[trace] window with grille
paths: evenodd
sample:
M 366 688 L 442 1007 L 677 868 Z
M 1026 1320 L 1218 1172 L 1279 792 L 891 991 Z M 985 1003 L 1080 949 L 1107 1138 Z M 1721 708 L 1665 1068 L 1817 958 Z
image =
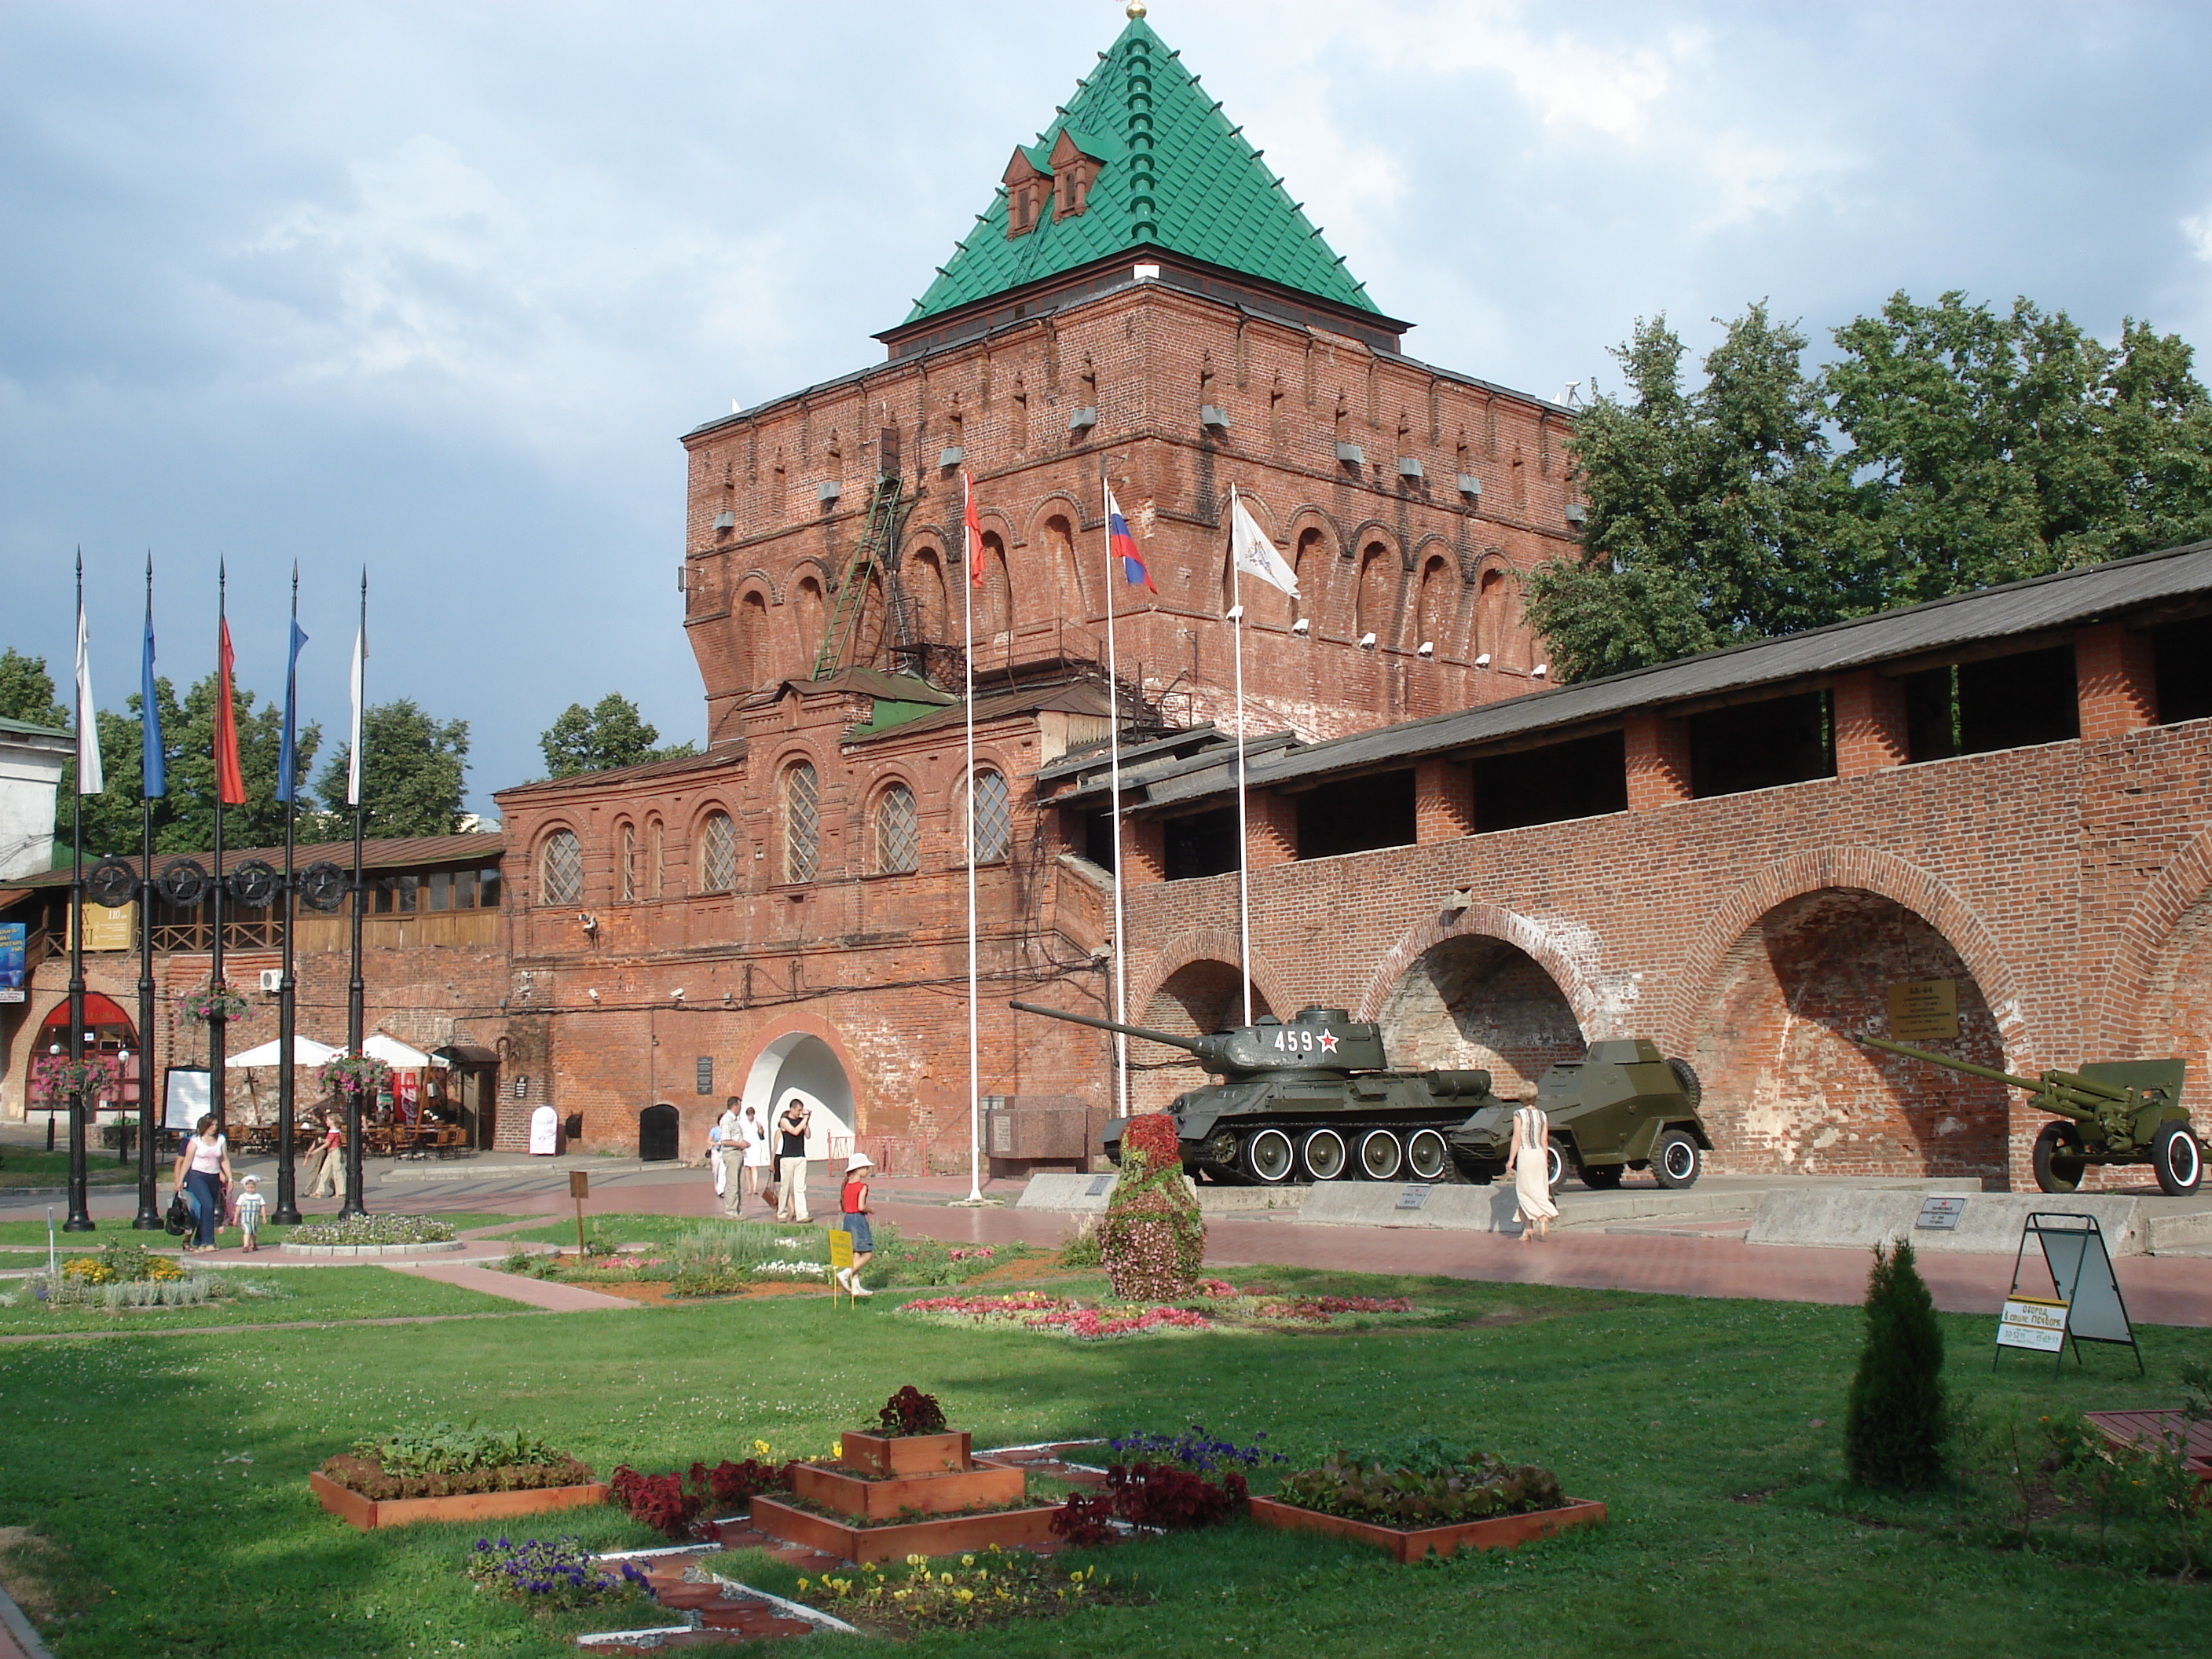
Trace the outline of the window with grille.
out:
M 620 832 L 619 898 L 622 902 L 634 902 L 636 896 L 636 841 L 635 826 L 625 822 Z
M 649 898 L 659 901 L 664 896 L 664 864 L 663 825 L 656 819 L 649 826 L 647 842 L 647 880 Z
M 543 844 L 540 857 L 542 873 L 542 902 L 550 905 L 568 905 L 580 902 L 582 887 L 582 861 L 580 841 L 574 833 L 565 829 L 555 831 Z M 412 908 L 410 893 L 409 908 Z
M 1011 795 L 1004 775 L 994 769 L 983 769 L 975 774 L 972 827 L 977 863 L 998 863 L 1008 859 L 1012 840 Z
M 894 784 L 879 798 L 875 814 L 875 868 L 879 874 L 908 873 L 917 870 L 919 863 L 919 822 L 915 799 L 911 790 L 904 784 Z
M 736 841 L 733 823 L 727 814 L 718 811 L 710 814 L 702 825 L 700 842 L 701 890 L 706 892 L 726 892 L 733 886 L 736 864 Z
M 814 880 L 818 866 L 820 831 L 818 782 L 814 767 L 803 762 L 787 769 L 784 781 L 785 879 L 793 884 Z

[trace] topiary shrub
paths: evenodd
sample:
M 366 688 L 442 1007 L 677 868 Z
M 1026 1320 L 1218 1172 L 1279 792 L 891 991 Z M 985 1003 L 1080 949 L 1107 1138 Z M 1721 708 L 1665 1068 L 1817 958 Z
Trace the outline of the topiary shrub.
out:
M 1099 1235 L 1100 1252 L 1115 1297 L 1127 1301 L 1170 1302 L 1189 1296 L 1204 1257 L 1205 1228 L 1195 1200 L 1184 1181 L 1179 1138 L 1173 1118 L 1165 1113 L 1137 1115 L 1127 1121 L 1121 1138 L 1120 1170 Z
M 1877 1244 L 1866 1298 L 1867 1340 L 1849 1395 L 1845 1427 L 1845 1461 L 1850 1479 L 1863 1486 L 1893 1491 L 1920 1491 L 1934 1486 L 1942 1478 L 1949 1419 L 1942 1379 L 1944 1346 L 1930 1295 L 1917 1270 L 1911 1243 L 1900 1240 L 1887 1253 Z

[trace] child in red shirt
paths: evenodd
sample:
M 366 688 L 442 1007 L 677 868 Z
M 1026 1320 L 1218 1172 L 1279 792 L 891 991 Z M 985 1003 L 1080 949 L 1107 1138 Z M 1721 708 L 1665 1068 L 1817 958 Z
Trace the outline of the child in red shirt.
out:
M 843 1229 L 852 1236 L 854 1255 L 852 1267 L 837 1270 L 837 1283 L 854 1297 L 867 1297 L 873 1293 L 860 1283 L 860 1274 L 872 1255 L 872 1238 L 869 1214 L 869 1189 L 865 1176 L 873 1162 L 866 1153 L 855 1152 L 848 1160 L 841 1200 Z

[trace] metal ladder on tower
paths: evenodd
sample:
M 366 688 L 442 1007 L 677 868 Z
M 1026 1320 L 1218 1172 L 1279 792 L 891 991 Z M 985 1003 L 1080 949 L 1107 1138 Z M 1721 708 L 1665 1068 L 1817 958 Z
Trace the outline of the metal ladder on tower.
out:
M 854 545 L 836 591 L 835 603 L 814 663 L 811 678 L 819 681 L 836 672 L 850 645 L 865 605 L 869 580 L 894 546 L 904 509 L 903 482 L 896 473 L 879 473 L 869 501 L 865 529 Z

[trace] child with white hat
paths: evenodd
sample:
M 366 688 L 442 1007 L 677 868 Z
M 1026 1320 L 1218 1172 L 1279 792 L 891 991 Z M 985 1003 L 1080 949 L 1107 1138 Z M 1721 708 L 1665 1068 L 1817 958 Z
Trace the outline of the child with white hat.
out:
M 243 1249 L 248 1251 L 258 1251 L 258 1236 L 265 1211 L 266 1200 L 258 1189 L 258 1176 L 249 1174 L 243 1178 L 241 1193 L 236 1202 L 237 1220 L 241 1230 Z
M 859 1275 L 872 1255 L 872 1238 L 870 1221 L 869 1189 L 865 1173 L 874 1165 L 866 1153 L 856 1152 L 849 1158 L 842 1191 L 842 1228 L 853 1237 L 854 1257 L 852 1267 L 837 1270 L 837 1283 L 854 1297 L 867 1297 L 873 1293 L 860 1284 Z

